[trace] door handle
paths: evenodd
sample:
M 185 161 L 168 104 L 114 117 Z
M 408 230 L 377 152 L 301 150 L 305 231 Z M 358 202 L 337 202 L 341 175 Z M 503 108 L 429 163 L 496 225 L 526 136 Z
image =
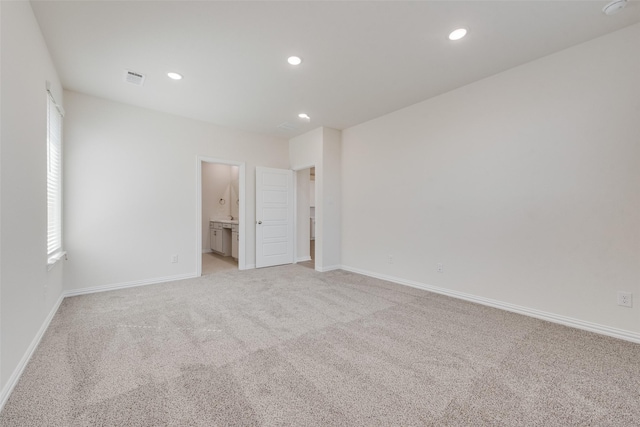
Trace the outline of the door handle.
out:
M 258 221 L 257 224 L 260 225 L 262 224 L 262 221 Z

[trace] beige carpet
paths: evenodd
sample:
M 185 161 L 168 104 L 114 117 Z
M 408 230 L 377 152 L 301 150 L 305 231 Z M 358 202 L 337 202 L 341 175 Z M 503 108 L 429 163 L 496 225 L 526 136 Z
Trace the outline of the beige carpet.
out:
M 613 339 L 341 271 L 321 273 L 295 265 L 261 270 L 223 272 L 195 279 L 70 298 L 65 300 L 0 416 L 1 426 L 450 426 L 640 426 L 640 345 Z

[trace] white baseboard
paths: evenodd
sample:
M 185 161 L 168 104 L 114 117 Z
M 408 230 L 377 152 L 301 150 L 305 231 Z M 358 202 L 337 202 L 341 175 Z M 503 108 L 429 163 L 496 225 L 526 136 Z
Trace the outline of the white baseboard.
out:
M 343 269 L 347 270 L 340 265 L 331 265 L 333 266 L 319 267 L 316 266 L 316 271 L 323 272 L 327 272 L 342 269 Z
M 296 262 L 303 262 L 310 261 L 311 259 L 310 255 L 305 257 L 301 257 L 297 258 Z
M 48 328 L 53 318 L 64 298 L 64 294 L 61 294 L 59 298 L 54 305 L 50 312 L 46 317 L 36 335 L 30 344 L 22 358 L 10 377 L 4 387 L 0 392 L 0 411 L 2 410 L 23 372 L 28 363 L 39 344 L 44 334 Z
M 255 269 L 256 267 L 256 265 L 254 264 L 245 264 L 245 268 L 243 270 Z
M 343 265 L 340 269 L 371 277 L 444 295 L 504 310 L 579 329 L 633 342 L 640 343 L 640 333 L 607 326 L 560 315 L 526 307 L 491 299 L 433 286 L 418 282 L 380 274 Z
M 209 248 L 207 249 L 202 249 L 202 253 L 204 254 L 205 253 L 212 253 L 213 251 Z
M 179 275 L 161 277 L 157 278 L 133 281 L 114 284 L 103 285 L 86 288 L 65 291 L 63 294 L 64 297 L 68 297 L 87 294 L 134 287 L 142 286 L 161 283 L 179 280 L 194 278 L 199 277 L 194 273 L 187 273 Z

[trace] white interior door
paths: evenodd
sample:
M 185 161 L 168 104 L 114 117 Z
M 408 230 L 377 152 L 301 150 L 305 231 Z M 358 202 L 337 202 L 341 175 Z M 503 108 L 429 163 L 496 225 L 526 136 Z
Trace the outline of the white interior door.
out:
M 256 268 L 293 263 L 294 235 L 294 222 L 293 171 L 260 167 L 256 167 Z

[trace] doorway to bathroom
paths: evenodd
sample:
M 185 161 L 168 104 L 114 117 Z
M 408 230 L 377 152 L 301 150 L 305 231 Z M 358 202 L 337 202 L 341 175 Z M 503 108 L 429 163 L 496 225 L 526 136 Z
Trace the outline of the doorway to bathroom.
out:
M 226 270 L 244 269 L 245 258 L 244 239 L 244 163 L 202 157 L 198 156 L 198 229 L 197 234 L 199 259 L 197 261 L 198 274 L 203 276 Z

